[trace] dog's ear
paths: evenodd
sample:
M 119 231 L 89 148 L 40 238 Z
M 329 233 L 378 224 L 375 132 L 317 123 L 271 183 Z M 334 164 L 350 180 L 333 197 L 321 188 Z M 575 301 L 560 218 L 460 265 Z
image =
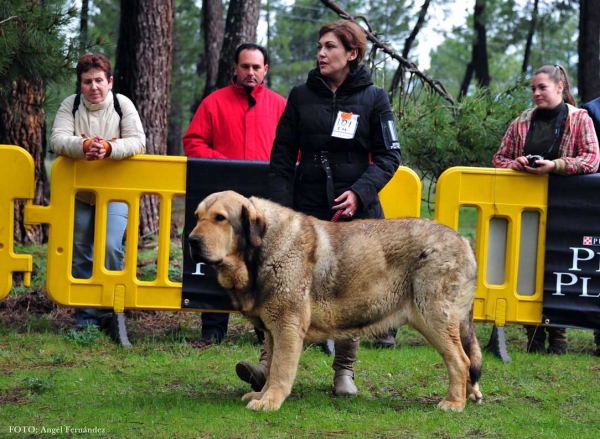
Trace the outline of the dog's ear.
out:
M 262 244 L 262 240 L 266 231 L 266 223 L 261 213 L 256 208 L 251 199 L 249 202 L 242 206 L 242 224 L 248 241 L 253 247 L 258 247 Z

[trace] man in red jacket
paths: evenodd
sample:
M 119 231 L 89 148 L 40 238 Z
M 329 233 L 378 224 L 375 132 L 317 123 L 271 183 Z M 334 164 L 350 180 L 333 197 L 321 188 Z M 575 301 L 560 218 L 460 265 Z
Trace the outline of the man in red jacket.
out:
M 234 68 L 235 74 L 230 85 L 216 91 L 203 100 L 183 137 L 184 151 L 187 157 L 269 161 L 277 125 L 286 104 L 286 99 L 265 87 L 264 78 L 269 69 L 267 52 L 262 46 L 248 43 L 239 46 L 236 50 Z M 198 347 L 205 347 L 215 343 L 219 343 L 226 337 L 229 314 L 221 313 L 201 313 L 202 331 L 200 340 L 194 344 Z

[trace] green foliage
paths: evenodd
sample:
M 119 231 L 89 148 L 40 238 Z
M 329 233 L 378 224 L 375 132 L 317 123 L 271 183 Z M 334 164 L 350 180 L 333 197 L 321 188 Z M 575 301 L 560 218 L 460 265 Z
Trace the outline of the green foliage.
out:
M 22 379 L 22 387 L 28 391 L 31 394 L 39 395 L 50 391 L 55 388 L 55 383 L 52 377 L 46 378 L 29 376 Z
M 15 243 L 15 247 L 14 250 L 16 254 L 25 254 L 32 255 L 33 265 L 33 271 L 31 275 L 31 283 L 29 287 L 23 286 L 21 282 L 15 282 L 12 287 L 10 294 L 14 295 L 31 290 L 39 291 L 44 289 L 46 284 L 47 261 L 46 257 L 47 251 L 47 244 L 34 243 L 26 245 Z M 20 280 L 22 280 L 21 273 L 16 277 Z
M 48 0 L 43 2 L 30 0 L 3 0 L 0 4 L 0 93 L 5 93 L 18 78 L 45 85 L 59 82 L 70 76 L 70 68 L 76 56 L 75 42 L 67 36 L 69 26 L 77 14 L 76 6 L 67 6 L 67 0 Z
M 186 131 L 193 114 L 191 110 L 194 103 L 204 93 L 205 75 L 199 76 L 196 71 L 204 52 L 204 43 L 201 31 L 201 10 L 193 0 L 177 0 L 174 25 L 174 48 L 172 70 L 171 105 L 171 112 L 170 117 L 178 117 L 182 132 Z M 173 114 L 174 109 L 181 109 L 181 115 Z M 176 140 L 181 144 L 181 139 Z
M 88 23 L 88 41 L 83 43 L 89 47 L 94 45 L 94 52 L 101 53 L 108 57 L 114 68 L 119 29 L 120 11 L 120 2 L 117 0 L 89 0 Z
M 271 40 L 267 42 L 270 56 L 270 70 L 269 75 L 272 89 L 286 97 L 293 86 L 305 82 L 309 71 L 315 67 L 317 49 L 318 31 L 323 24 L 340 18 L 318 0 L 298 0 L 289 6 L 283 3 L 276 3 L 271 6 L 275 20 L 272 24 L 271 35 Z
M 399 114 L 399 128 L 405 164 L 422 172 L 424 178 L 428 178 L 434 183 L 442 172 L 451 167 L 458 166 L 490 167 L 492 157 L 499 147 L 502 138 L 511 121 L 530 105 L 530 93 L 524 81 L 519 80 L 510 87 L 494 92 L 490 90 L 478 90 L 475 94 L 467 96 L 456 106 L 452 106 L 440 97 L 431 93 L 425 93 L 423 98 L 410 105 L 406 105 L 403 114 Z
M 64 339 L 72 342 L 80 346 L 88 346 L 94 344 L 103 336 L 99 329 L 96 325 L 87 325 L 82 328 L 75 330 L 76 329 L 71 329 L 67 331 L 63 334 Z

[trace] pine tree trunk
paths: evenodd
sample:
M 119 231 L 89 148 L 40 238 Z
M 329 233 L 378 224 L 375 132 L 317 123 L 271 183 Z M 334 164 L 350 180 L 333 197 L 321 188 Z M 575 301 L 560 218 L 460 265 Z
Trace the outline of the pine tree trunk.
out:
M 521 70 L 522 73 L 526 73 L 529 65 L 531 52 L 531 48 L 533 44 L 533 37 L 535 33 L 537 26 L 539 11 L 539 0 L 534 0 L 534 6 L 531 19 L 526 42 L 524 57 Z
M 170 99 L 173 27 L 175 9 L 174 0 L 121 0 L 121 17 L 114 78 L 114 87 L 116 92 L 126 95 L 133 101 L 139 113 L 146 135 L 146 152 L 150 154 L 165 155 L 167 148 L 167 136 Z M 140 232 L 142 236 L 158 233 L 159 199 L 155 196 L 144 196 L 141 201 L 140 224 Z
M 204 92 L 202 98 L 203 99 L 211 93 L 216 90 L 217 79 L 219 66 L 219 57 L 222 49 L 224 36 L 223 11 L 223 5 L 221 0 L 203 0 L 203 10 L 202 8 L 203 32 L 205 47 L 204 61 L 206 64 L 206 80 Z M 194 114 L 201 101 L 199 101 L 193 110 Z
M 174 99 L 173 94 L 171 94 L 170 110 L 168 120 L 167 155 L 172 156 L 180 156 L 183 154 L 182 141 L 182 131 L 181 122 L 184 116 L 184 111 L 181 99 Z M 173 63 L 171 71 L 174 81 L 173 69 L 176 69 L 183 64 L 181 53 L 182 42 L 176 37 L 176 33 L 174 33 L 173 42 Z
M 580 0 L 580 34 L 578 45 L 579 58 L 578 81 L 579 95 L 582 102 L 584 103 L 600 96 L 600 9 L 597 0 Z
M 48 179 L 45 167 L 46 148 L 45 133 L 45 113 L 42 107 L 45 97 L 44 87 L 39 83 L 34 83 L 21 79 L 13 83 L 13 87 L 7 95 L 0 94 L 0 144 L 7 144 L 20 146 L 29 152 L 33 158 L 35 165 L 35 193 L 33 202 L 37 205 L 48 205 L 44 194 Z M 15 241 L 24 244 L 34 242 L 45 242 L 48 236 L 46 226 L 35 226 L 30 230 L 25 229 L 23 210 L 25 201 L 17 201 L 15 208 L 15 230 L 14 237 Z
M 216 88 L 221 88 L 230 84 L 232 76 L 236 49 L 241 43 L 255 42 L 256 34 L 260 13 L 261 0 L 231 0 L 229 6 L 226 21 L 224 38 L 220 58 Z
M 489 68 L 488 64 L 487 47 L 485 23 L 485 10 L 486 0 L 476 0 L 475 5 L 473 18 L 474 22 L 475 39 L 473 44 L 471 61 L 469 63 L 463 79 L 459 93 L 459 100 L 467 94 L 473 75 L 477 80 L 479 87 L 487 87 L 490 83 Z

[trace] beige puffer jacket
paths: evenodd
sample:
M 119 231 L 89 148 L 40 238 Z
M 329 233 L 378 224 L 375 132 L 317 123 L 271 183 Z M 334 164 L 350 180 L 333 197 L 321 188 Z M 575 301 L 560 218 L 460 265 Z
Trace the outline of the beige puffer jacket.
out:
M 68 156 L 74 158 L 86 158 L 83 149 L 83 143 L 85 139 L 100 136 L 111 144 L 112 150 L 108 159 L 123 159 L 145 152 L 146 138 L 139 115 L 134 105 L 129 98 L 118 93 L 117 97 L 122 111 L 122 121 L 114 108 L 113 93 L 108 93 L 106 98 L 102 103 L 92 104 L 81 95 L 80 105 L 73 117 L 72 110 L 76 95 L 71 95 L 63 101 L 58 111 L 53 125 L 51 139 L 51 148 L 55 154 Z M 90 194 L 79 194 L 76 198 L 94 205 L 94 197 Z

